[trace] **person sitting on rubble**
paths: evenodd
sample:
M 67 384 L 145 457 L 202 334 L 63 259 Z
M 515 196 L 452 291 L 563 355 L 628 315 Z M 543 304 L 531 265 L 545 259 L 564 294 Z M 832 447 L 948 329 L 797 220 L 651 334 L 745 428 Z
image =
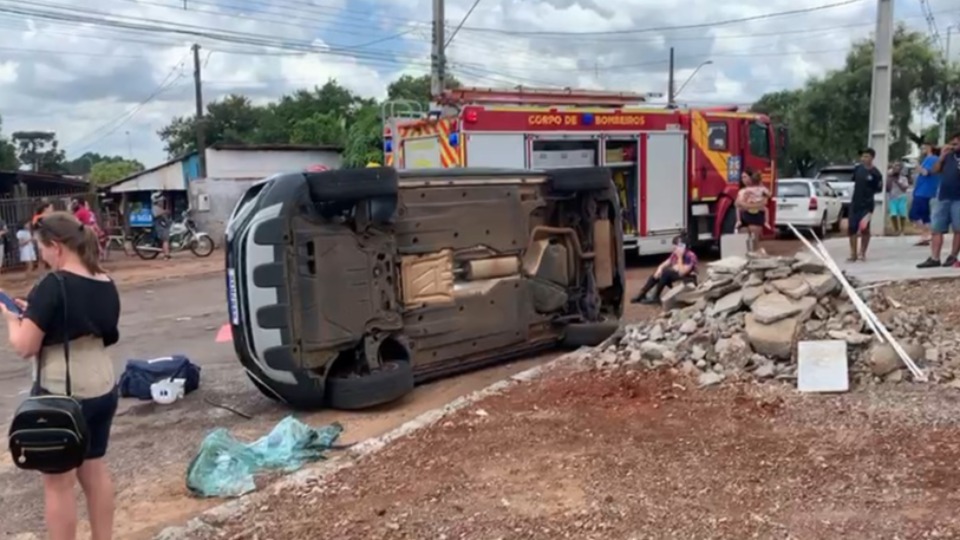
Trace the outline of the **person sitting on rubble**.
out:
M 698 261 L 697 256 L 687 246 L 685 237 L 681 235 L 673 239 L 674 248 L 670 255 L 656 270 L 648 279 L 639 293 L 631 302 L 635 303 L 652 304 L 659 303 L 663 290 L 670 288 L 676 283 L 686 281 L 696 277 L 696 273 Z M 648 295 L 653 290 L 653 297 Z

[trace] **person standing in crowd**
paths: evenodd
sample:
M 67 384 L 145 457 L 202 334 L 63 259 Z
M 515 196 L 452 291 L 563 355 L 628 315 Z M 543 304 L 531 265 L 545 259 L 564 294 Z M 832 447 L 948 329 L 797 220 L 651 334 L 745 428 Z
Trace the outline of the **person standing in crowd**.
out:
M 745 171 L 741 176 L 741 187 L 735 202 L 737 214 L 736 230 L 740 230 L 744 226 L 748 231 L 748 251 L 757 252 L 763 252 L 760 242 L 764 229 L 769 227 L 767 209 L 770 198 L 770 193 L 762 183 L 762 175 L 758 172 L 752 172 Z
M 54 211 L 54 207 L 53 203 L 44 198 L 34 213 L 31 221 L 33 225 L 36 225 L 37 221 L 42 217 L 51 213 Z
M 19 261 L 27 266 L 26 273 L 30 276 L 37 267 L 37 263 L 36 248 L 31 230 L 31 221 L 23 222 L 21 228 L 16 232 L 16 237 L 19 248 Z
M 861 162 L 855 169 L 852 177 L 854 185 L 850 206 L 848 225 L 848 232 L 850 248 L 850 255 L 847 262 L 854 262 L 858 260 L 866 260 L 866 255 L 871 237 L 870 224 L 875 205 L 875 197 L 883 188 L 883 175 L 873 164 L 876 153 L 872 148 L 866 148 L 861 153 Z M 858 250 L 858 239 L 861 241 Z
M 163 195 L 159 192 L 155 192 L 151 197 L 153 222 L 154 232 L 162 247 L 162 252 L 165 259 L 171 259 L 169 238 L 170 234 L 171 219 L 164 200 Z
M 113 363 L 105 349 L 119 340 L 120 298 L 115 284 L 99 265 L 97 241 L 93 232 L 66 211 L 46 214 L 37 221 L 34 232 L 40 247 L 40 255 L 52 270 L 35 285 L 25 301 L 17 301 L 23 315 L 15 313 L 0 304 L 5 319 L 11 348 L 23 358 L 36 358 L 39 380 L 31 395 L 66 394 L 66 343 L 68 339 L 71 394 L 79 402 L 87 425 L 89 446 L 85 461 L 78 469 L 61 474 L 44 474 L 45 515 L 49 538 L 56 540 L 76 539 L 78 513 L 74 487 L 78 481 L 85 496 L 92 540 L 109 540 L 112 536 L 114 512 L 114 486 L 105 460 L 111 428 L 118 402 Z
M 932 168 L 932 172 L 940 176 L 939 187 L 936 204 L 934 206 L 931 218 L 931 254 L 929 258 L 916 266 L 920 268 L 929 268 L 943 266 L 957 266 L 957 259 L 960 252 L 960 132 L 950 138 L 949 143 L 942 148 L 938 159 Z M 953 231 L 952 245 L 949 256 L 941 263 L 940 259 L 945 233 Z
M 888 199 L 888 210 L 892 223 L 895 235 L 901 235 L 905 232 L 908 214 L 907 209 L 907 191 L 909 188 L 909 180 L 903 172 L 903 164 L 898 162 L 893 165 L 888 173 L 886 183 L 886 191 Z
M 655 304 L 659 302 L 663 290 L 668 288 L 690 276 L 695 274 L 698 262 L 697 256 L 689 249 L 683 236 L 678 236 L 673 239 L 674 248 L 671 254 L 656 270 L 648 279 L 639 293 L 632 299 L 631 303 Z M 652 289 L 654 293 L 653 297 L 648 296 Z
M 939 176 L 933 172 L 933 167 L 937 163 L 940 153 L 932 144 L 924 142 L 921 146 L 922 158 L 916 183 L 914 189 L 909 218 L 921 231 L 921 237 L 917 245 L 929 245 L 931 238 L 931 206 L 939 188 Z

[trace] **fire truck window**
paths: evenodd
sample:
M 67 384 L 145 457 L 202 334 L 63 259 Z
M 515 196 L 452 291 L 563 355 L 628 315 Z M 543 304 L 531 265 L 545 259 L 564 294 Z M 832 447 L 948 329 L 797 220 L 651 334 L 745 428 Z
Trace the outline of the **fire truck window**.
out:
M 749 130 L 749 145 L 751 154 L 756 157 L 763 158 L 769 158 L 771 153 L 770 150 L 770 142 L 768 130 L 768 125 L 757 123 L 751 123 Z
M 725 122 L 710 122 L 708 125 L 708 140 L 709 150 L 714 151 L 727 151 L 728 147 L 728 139 L 727 126 Z

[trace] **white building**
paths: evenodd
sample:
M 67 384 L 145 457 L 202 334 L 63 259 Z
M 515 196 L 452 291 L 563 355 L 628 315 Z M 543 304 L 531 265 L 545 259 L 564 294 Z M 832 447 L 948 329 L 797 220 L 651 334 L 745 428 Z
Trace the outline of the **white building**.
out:
M 342 148 L 337 146 L 272 144 L 264 145 L 240 145 L 214 144 L 205 151 L 207 178 L 200 178 L 199 155 L 195 152 L 140 172 L 111 184 L 107 188 L 111 194 L 122 195 L 127 204 L 149 205 L 149 193 L 160 191 L 176 193 L 194 209 L 194 218 L 199 227 L 217 237 L 223 233 L 230 212 L 239 198 L 253 182 L 280 172 L 302 171 L 313 165 L 324 165 L 330 168 L 340 168 Z

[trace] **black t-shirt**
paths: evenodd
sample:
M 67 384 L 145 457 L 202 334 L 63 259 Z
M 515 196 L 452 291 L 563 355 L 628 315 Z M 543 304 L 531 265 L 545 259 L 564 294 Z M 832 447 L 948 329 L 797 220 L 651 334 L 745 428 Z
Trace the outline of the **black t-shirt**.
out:
M 78 338 L 88 336 L 99 337 L 103 339 L 104 346 L 114 345 L 119 339 L 118 325 L 120 312 L 120 299 L 115 283 L 111 281 L 102 281 L 67 272 L 59 272 L 64 281 L 64 289 L 68 297 L 66 319 L 66 333 L 71 341 Z M 37 283 L 27 297 L 28 306 L 24 316 L 34 322 L 44 333 L 43 346 L 63 344 L 65 334 L 64 323 L 63 293 L 55 275 L 48 274 Z
M 876 194 L 881 192 L 883 188 L 883 177 L 879 170 L 875 167 L 867 168 L 861 164 L 855 168 L 853 175 L 854 186 L 851 201 L 851 208 L 857 210 L 863 210 L 870 211 L 874 208 L 875 204 L 874 198 Z

